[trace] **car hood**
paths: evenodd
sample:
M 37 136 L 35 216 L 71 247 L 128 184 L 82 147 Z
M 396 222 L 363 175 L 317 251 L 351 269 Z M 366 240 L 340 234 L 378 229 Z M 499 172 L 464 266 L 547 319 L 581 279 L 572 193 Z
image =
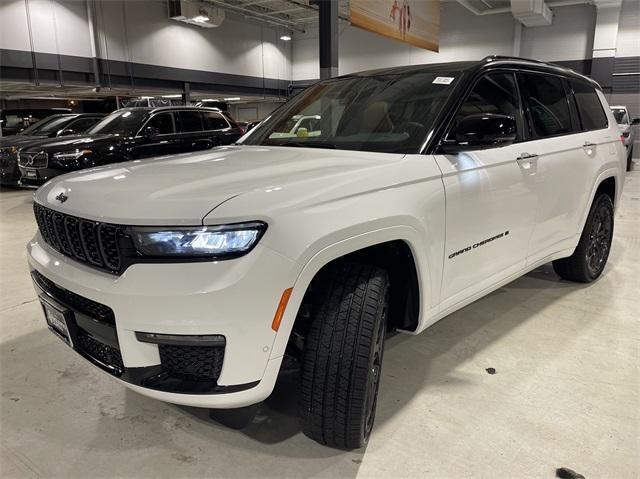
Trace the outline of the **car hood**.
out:
M 59 138 L 40 141 L 36 144 L 29 146 L 29 149 L 36 148 L 40 151 L 44 151 L 50 153 L 66 151 L 72 151 L 81 148 L 100 148 L 118 141 L 120 137 L 113 135 L 75 135 L 73 136 L 65 136 L 63 139 Z
M 22 147 L 30 143 L 39 141 L 47 138 L 46 136 L 14 135 L 9 136 L 0 138 L 0 147 L 4 148 L 13 146 L 18 147 Z
M 227 146 L 196 154 L 192 153 L 154 159 L 137 160 L 60 176 L 47 183 L 36 192 L 36 201 L 59 211 L 80 217 L 119 224 L 144 225 L 186 225 L 201 224 L 204 217 L 218 206 L 233 198 L 249 192 L 260 191 L 266 195 L 271 189 L 280 189 L 292 183 L 305 183 L 318 190 L 336 187 L 355 180 L 359 177 L 359 172 L 382 164 L 386 165 L 400 160 L 404 155 L 303 148 L 243 146 Z M 260 212 L 263 205 L 256 205 L 256 212 Z

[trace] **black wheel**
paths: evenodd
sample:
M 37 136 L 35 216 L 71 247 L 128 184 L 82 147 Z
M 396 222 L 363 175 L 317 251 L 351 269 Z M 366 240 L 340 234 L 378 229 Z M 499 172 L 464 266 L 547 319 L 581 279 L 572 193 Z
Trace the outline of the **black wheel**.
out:
M 612 200 L 608 195 L 602 194 L 595 199 L 592 206 L 579 242 L 574 254 L 570 257 L 554 261 L 553 266 L 557 274 L 564 279 L 587 283 L 593 281 L 599 277 L 604 269 L 608 258 L 612 241 L 614 226 L 614 212 Z
M 367 442 L 374 423 L 386 332 L 389 280 L 385 271 L 374 266 L 354 263 L 345 263 L 329 268 L 321 285 L 326 294 L 311 320 L 310 328 L 305 341 L 300 394 L 302 428 L 306 435 L 322 444 L 337 448 L 350 449 L 362 447 Z
M 627 171 L 631 171 L 633 162 L 632 160 L 633 158 L 633 145 L 632 143 L 629 147 L 627 158 Z

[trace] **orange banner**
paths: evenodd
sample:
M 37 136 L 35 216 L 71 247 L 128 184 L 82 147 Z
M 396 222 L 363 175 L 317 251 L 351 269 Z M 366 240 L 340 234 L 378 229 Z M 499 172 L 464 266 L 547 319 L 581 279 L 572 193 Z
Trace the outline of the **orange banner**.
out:
M 440 0 L 350 0 L 350 16 L 351 24 L 372 32 L 432 51 L 439 52 Z

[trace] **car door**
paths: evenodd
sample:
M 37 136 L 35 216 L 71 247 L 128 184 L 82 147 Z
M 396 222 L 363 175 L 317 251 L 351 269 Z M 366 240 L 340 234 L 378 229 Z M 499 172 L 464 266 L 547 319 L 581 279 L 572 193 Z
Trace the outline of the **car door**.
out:
M 175 154 L 180 152 L 180 135 L 176 133 L 175 122 L 173 112 L 158 112 L 151 116 L 141 128 L 136 137 L 132 151 L 133 158 L 141 158 L 166 155 Z
M 442 172 L 446 203 L 446 242 L 441 293 L 441 311 L 445 310 L 521 270 L 525 264 L 528 243 L 533 229 L 537 200 L 535 163 L 527 157 L 528 144 L 524 141 L 522 113 L 515 75 L 507 71 L 488 73 L 477 80 L 449 126 L 444 142 L 456 141 L 456 129 L 463 119 L 485 115 L 506 115 L 516 119 L 518 133 L 514 144 L 503 146 L 493 146 L 477 149 L 462 150 L 454 154 L 437 154 L 436 159 Z
M 528 152 L 534 156 L 537 163 L 537 179 L 539 201 L 536 216 L 536 225 L 532 235 L 528 254 L 530 264 L 553 253 L 567 248 L 573 237 L 577 234 L 594 173 L 591 163 L 600 147 L 595 144 L 595 139 L 590 139 L 581 132 L 577 120 L 571 113 L 572 108 L 564 79 L 559 76 L 532 72 L 528 73 L 521 72 L 517 75 L 525 109 L 529 122 L 531 140 L 528 145 Z
M 176 113 L 177 117 L 177 126 L 180 139 L 180 152 L 188 152 L 208 149 L 215 145 L 207 131 L 205 132 L 203 124 L 202 112 L 197 110 L 181 110 Z

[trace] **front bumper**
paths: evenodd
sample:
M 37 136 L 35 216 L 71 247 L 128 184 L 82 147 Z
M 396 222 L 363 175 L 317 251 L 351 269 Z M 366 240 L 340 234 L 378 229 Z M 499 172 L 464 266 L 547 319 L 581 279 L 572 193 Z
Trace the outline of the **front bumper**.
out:
M 145 395 L 171 403 L 214 408 L 230 408 L 246 406 L 263 400 L 272 392 L 283 357 L 272 357 L 271 350 L 276 337 L 271 325 L 282 291 L 293 284 L 291 260 L 259 244 L 250 254 L 234 260 L 198 263 L 134 264 L 118 277 L 92 269 L 60 254 L 47 246 L 38 233 L 28 245 L 28 259 L 38 294 L 44 290 L 58 302 L 75 312 L 74 327 L 113 349 L 97 355 L 92 349 L 76 345 L 75 349 L 92 362 L 133 389 Z M 202 382 L 189 378 L 179 381 L 167 372 L 167 363 L 161 360 L 161 345 L 139 341 L 136 332 L 172 335 L 219 335 L 225 338 L 222 363 L 217 380 Z M 103 320 L 108 314 L 98 307 L 99 313 L 93 314 L 81 302 L 85 298 L 112 311 L 113 321 Z M 111 359 L 116 352 L 121 359 L 120 367 L 105 367 L 105 362 L 119 362 Z M 37 278 L 45 278 L 50 284 L 43 284 Z M 68 292 L 81 298 L 79 304 Z
M 21 176 L 20 183 L 21 185 L 29 187 L 39 187 L 56 176 L 66 173 L 67 172 L 53 168 L 32 168 L 19 166 L 20 176 Z

